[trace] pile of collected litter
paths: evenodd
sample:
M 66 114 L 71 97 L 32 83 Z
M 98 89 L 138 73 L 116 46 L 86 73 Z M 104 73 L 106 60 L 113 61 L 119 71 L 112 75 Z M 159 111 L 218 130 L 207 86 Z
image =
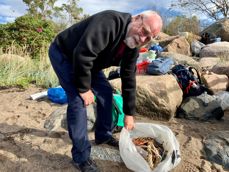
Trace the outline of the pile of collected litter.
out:
M 154 124 L 148 123 L 136 123 L 133 130 L 129 131 L 123 128 L 120 134 L 119 147 L 121 157 L 127 168 L 133 171 L 156 172 L 167 172 L 171 170 L 178 165 L 181 160 L 180 153 L 179 144 L 175 136 L 171 130 L 167 127 L 163 125 Z
M 164 148 L 163 149 L 163 145 L 159 143 L 154 139 L 150 137 L 140 137 L 136 138 L 133 138 L 132 140 L 138 150 L 138 151 L 142 156 L 148 163 L 150 167 L 152 170 L 165 158 L 167 150 L 166 152 Z

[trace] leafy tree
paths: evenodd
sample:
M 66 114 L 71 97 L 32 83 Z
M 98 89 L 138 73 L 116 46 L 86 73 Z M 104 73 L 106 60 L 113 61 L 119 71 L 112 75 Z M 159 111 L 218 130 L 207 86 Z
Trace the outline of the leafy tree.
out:
M 76 23 L 85 18 L 87 15 L 80 16 L 83 12 L 83 8 L 78 7 L 77 2 L 80 0 L 68 0 L 60 6 L 58 7 L 55 5 L 58 0 L 23 0 L 23 1 L 28 7 L 28 14 L 33 15 L 31 16 L 41 18 L 47 20 L 51 19 L 51 20 L 55 21 L 56 25 L 56 28 L 57 32 L 58 32 L 64 29 L 67 25 L 72 25 L 70 24 Z
M 172 3 L 171 7 L 180 7 L 193 10 L 193 11 L 200 12 L 206 15 L 215 20 L 217 20 L 223 18 L 227 18 L 229 15 L 229 1 L 227 0 L 176 0 L 176 1 Z
M 63 9 L 68 13 L 68 17 L 71 24 L 78 22 L 81 20 L 81 16 L 80 15 L 83 11 L 83 9 L 79 7 L 78 6 L 76 1 L 79 1 L 77 0 L 68 0 L 68 1 L 67 5 L 65 2 L 63 5 Z
M 61 11 L 63 11 L 63 9 L 64 8 L 55 6 L 55 3 L 58 1 L 56 0 L 23 0 L 23 1 L 28 7 L 28 13 L 34 17 L 42 17 L 44 19 L 51 19 L 54 17 L 52 16 L 56 16 L 60 15 Z
M 54 22 L 59 19 L 63 19 L 64 12 L 70 15 L 67 17 L 73 21 L 71 22 L 77 22 L 86 17 L 88 15 L 80 16 L 81 12 L 82 14 L 83 9 L 78 7 L 76 1 L 72 0 L 68 0 L 66 4 L 64 4 L 60 7 L 56 7 L 55 4 L 58 0 L 22 0 L 28 7 L 28 12 L 27 14 L 16 19 L 14 23 L 0 24 L 0 36 L 1 34 L 0 40 L 1 44 L 0 47 L 3 48 L 3 51 L 6 51 L 8 47 L 14 44 L 15 46 L 26 47 L 26 50 L 34 57 L 36 57 L 40 50 L 42 46 L 49 44 L 57 33 L 64 29 L 67 25 L 67 23 L 61 22 L 62 23 Z
M 197 17 L 195 16 L 191 18 L 188 18 L 184 16 L 178 16 L 172 20 L 166 27 L 165 25 L 164 32 L 170 35 L 176 35 L 180 32 L 190 32 L 194 34 L 198 34 L 200 30 L 199 23 L 199 21 Z

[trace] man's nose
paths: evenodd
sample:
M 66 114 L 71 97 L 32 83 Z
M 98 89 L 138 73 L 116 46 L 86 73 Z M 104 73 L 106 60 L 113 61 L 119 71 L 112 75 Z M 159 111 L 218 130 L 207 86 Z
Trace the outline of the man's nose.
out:
M 149 37 L 147 36 L 142 36 L 144 35 L 140 36 L 140 42 L 143 43 L 147 40 L 148 40 Z

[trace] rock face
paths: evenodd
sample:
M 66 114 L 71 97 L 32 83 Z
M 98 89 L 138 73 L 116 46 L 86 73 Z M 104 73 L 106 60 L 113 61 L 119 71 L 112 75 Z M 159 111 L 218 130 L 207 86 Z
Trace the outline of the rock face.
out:
M 63 119 L 66 120 L 66 114 L 67 106 L 63 106 L 59 108 L 50 114 L 50 115 L 46 120 L 44 124 L 44 128 L 48 130 L 49 131 L 54 131 L 61 126 L 61 123 Z
M 209 135 L 203 140 L 204 146 L 204 150 L 206 155 L 206 159 L 207 159 L 223 166 L 227 169 L 229 169 L 229 131 L 227 130 L 225 131 L 217 131 Z
M 209 57 L 205 57 L 201 58 L 199 62 L 202 69 L 206 69 L 209 70 L 213 68 L 213 66 L 214 66 L 220 62 L 220 58 L 214 57 L 215 58 Z
M 165 51 L 178 53 L 181 54 L 189 56 L 191 55 L 190 46 L 188 42 L 185 38 L 186 37 L 180 37 L 174 40 L 169 44 L 165 47 Z
M 200 57 L 218 57 L 227 58 L 229 55 L 229 42 L 214 42 L 216 43 L 209 44 L 203 47 L 200 52 Z
M 198 56 L 200 52 L 201 48 L 205 46 L 206 45 L 196 40 L 194 40 L 191 44 L 191 48 L 192 54 L 195 54 L 193 55 Z
M 67 125 L 66 114 L 67 106 L 63 106 L 57 109 L 53 112 L 50 115 L 46 120 L 44 124 L 44 128 L 46 128 L 49 132 L 54 131 L 58 128 L 61 127 L 67 130 Z M 94 126 L 96 118 L 96 107 L 95 103 L 94 105 L 90 104 L 92 105 L 87 106 L 87 127 L 88 131 L 90 131 L 94 129 Z
M 158 39 L 160 40 L 170 37 L 168 34 L 161 32 L 158 34 Z
M 216 97 L 204 93 L 198 96 L 193 96 L 185 98 L 182 103 L 177 112 L 177 116 L 181 118 L 185 118 L 191 120 L 197 120 L 206 121 L 210 119 L 218 119 L 218 120 L 222 118 L 224 114 L 223 110 L 221 108 L 220 102 L 218 101 Z
M 228 76 L 229 78 L 229 61 L 225 62 L 223 62 L 216 64 L 218 65 L 213 66 L 213 67 L 210 71 L 215 73 L 218 74 L 224 74 Z
M 183 94 L 175 78 L 171 75 L 167 75 L 153 76 L 144 75 L 142 76 L 137 76 L 136 78 L 137 82 L 136 99 L 136 108 L 137 112 L 141 115 L 150 117 L 154 119 L 159 119 L 168 120 L 175 116 L 174 115 L 178 106 L 181 104 Z M 114 87 L 120 89 L 121 82 L 120 79 L 115 79 L 117 80 L 112 80 L 111 83 Z
M 226 91 L 227 87 L 228 87 L 229 81 L 228 77 L 225 75 L 219 75 L 212 72 L 210 72 L 210 73 L 202 75 L 202 79 L 204 84 L 215 94 L 218 92 L 222 91 Z
M 209 32 L 207 33 L 215 34 L 217 36 L 221 37 L 221 40 L 224 41 L 229 41 L 229 19 L 223 19 L 219 20 L 208 27 L 202 31 L 202 33 Z
M 158 40 L 159 45 L 163 47 L 167 46 L 169 44 L 174 40 L 178 38 L 179 38 L 178 34 L 177 36 L 165 36 L 160 38 L 160 40 Z

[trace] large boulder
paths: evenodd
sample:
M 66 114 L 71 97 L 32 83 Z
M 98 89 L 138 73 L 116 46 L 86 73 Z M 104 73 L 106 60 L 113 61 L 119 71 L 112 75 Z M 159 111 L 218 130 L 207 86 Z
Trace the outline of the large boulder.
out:
M 199 62 L 201 68 L 204 69 L 209 70 L 213 68 L 213 66 L 217 65 L 220 61 L 220 58 L 216 57 L 212 58 L 213 57 L 204 57 L 200 59 Z
M 157 41 L 160 45 L 160 46 L 164 47 L 171 43 L 172 41 L 180 37 L 179 36 L 179 35 L 175 36 L 166 36 L 162 37 Z
M 201 49 L 200 54 L 199 56 L 202 57 L 217 57 L 228 58 L 229 54 L 229 42 L 214 42 L 216 43 L 208 44 Z
M 167 38 L 170 37 L 169 35 L 163 32 L 160 32 L 157 37 L 158 40 L 162 40 Z
M 217 74 L 224 74 L 228 76 L 229 78 L 229 61 L 222 61 L 222 62 L 217 64 L 214 66 L 213 67 L 210 71 L 211 71 Z
M 199 41 L 201 38 L 201 36 L 193 34 L 192 32 L 179 32 L 179 36 L 184 36 L 188 41 L 190 43 L 195 40 Z
M 202 75 L 202 80 L 205 85 L 215 94 L 218 92 L 222 91 L 226 91 L 229 83 L 229 80 L 227 76 L 226 75 L 222 75 L 216 74 L 212 72 L 208 73 Z
M 178 38 L 173 40 L 171 43 L 166 46 L 164 50 L 168 52 L 173 52 L 189 56 L 191 56 L 190 45 L 184 36 L 182 36 Z
M 52 112 L 46 120 L 45 119 L 44 128 L 46 129 L 50 132 L 57 130 L 60 126 L 61 127 L 66 130 L 67 130 L 67 117 L 66 113 L 67 109 L 67 105 L 66 105 L 59 108 Z M 96 104 L 92 104 L 88 106 L 87 107 L 87 130 L 90 131 L 94 129 L 94 126 L 96 118 Z
M 182 103 L 177 112 L 177 116 L 181 118 L 185 118 L 191 120 L 198 120 L 205 121 L 215 119 L 221 120 L 220 119 L 223 117 L 224 113 L 220 103 L 216 97 L 214 96 L 209 95 L 205 93 L 202 94 L 198 96 L 191 96 L 184 99 Z
M 221 40 L 224 41 L 229 41 L 229 19 L 223 19 L 219 20 L 208 27 L 201 32 L 202 33 L 210 33 L 215 35 L 221 37 Z
M 141 115 L 150 117 L 154 119 L 158 119 L 167 120 L 171 119 L 174 116 L 178 106 L 181 104 L 183 94 L 176 80 L 173 75 L 166 75 L 154 76 L 144 75 L 140 75 L 136 77 L 137 82 L 136 99 L 136 106 L 137 112 Z M 120 79 L 115 79 L 117 80 L 112 80 L 111 83 L 114 87 L 120 89 L 121 82 Z
M 199 56 L 200 51 L 202 48 L 203 47 L 206 45 L 196 40 L 194 40 L 193 42 L 192 40 L 191 46 L 191 50 L 193 55 L 198 56 Z

